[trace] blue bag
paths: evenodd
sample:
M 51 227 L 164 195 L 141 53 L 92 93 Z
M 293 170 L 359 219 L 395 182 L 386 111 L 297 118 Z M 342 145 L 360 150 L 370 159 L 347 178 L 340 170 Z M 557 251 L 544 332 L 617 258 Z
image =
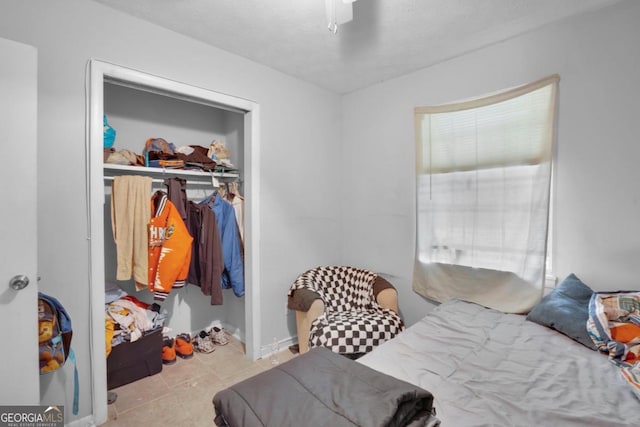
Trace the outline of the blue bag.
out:
M 71 347 L 72 331 L 71 320 L 67 312 L 60 302 L 55 298 L 39 292 L 38 297 L 39 348 L 39 358 L 40 374 L 43 374 L 54 371 L 63 366 L 67 359 L 71 359 L 71 361 L 74 365 L 74 390 L 73 413 L 78 414 L 79 384 L 75 355 Z
M 116 135 L 116 131 L 110 126 L 107 120 L 106 113 L 103 117 L 103 133 L 104 135 L 103 146 L 108 149 L 112 147 L 114 143 Z

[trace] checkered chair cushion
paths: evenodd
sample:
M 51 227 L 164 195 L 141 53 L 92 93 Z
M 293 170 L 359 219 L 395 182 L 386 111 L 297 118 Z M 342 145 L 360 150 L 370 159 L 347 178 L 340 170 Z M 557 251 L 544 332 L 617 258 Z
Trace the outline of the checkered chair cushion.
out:
M 297 289 L 308 289 L 318 294 L 325 304 L 325 313 L 311 323 L 309 342 L 310 347 L 328 347 L 338 354 L 354 354 L 367 353 L 383 342 L 392 338 L 405 328 L 398 314 L 391 310 L 379 306 L 373 294 L 373 287 L 377 274 L 365 270 L 347 266 L 330 266 L 328 267 L 318 267 L 307 271 L 298 277 L 289 290 L 289 296 Z

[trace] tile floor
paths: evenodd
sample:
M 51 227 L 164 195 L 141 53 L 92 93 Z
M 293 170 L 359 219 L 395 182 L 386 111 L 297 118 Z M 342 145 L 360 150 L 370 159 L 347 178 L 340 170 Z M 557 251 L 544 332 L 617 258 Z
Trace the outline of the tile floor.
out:
M 229 343 L 224 346 L 217 346 L 215 351 L 209 354 L 195 353 L 193 358 L 184 360 L 179 357 L 174 365 L 163 365 L 162 372 L 112 390 L 117 393 L 117 400 L 108 406 L 108 421 L 101 426 L 110 427 L 133 426 L 212 426 L 214 417 L 213 396 L 218 391 L 272 367 L 270 359 L 266 358 L 254 362 L 245 356 L 244 344 L 231 337 Z M 286 348 L 277 354 L 280 363 L 296 356 Z

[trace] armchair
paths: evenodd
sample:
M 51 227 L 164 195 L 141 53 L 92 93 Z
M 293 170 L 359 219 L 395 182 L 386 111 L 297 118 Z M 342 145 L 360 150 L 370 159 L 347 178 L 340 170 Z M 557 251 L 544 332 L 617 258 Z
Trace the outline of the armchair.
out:
M 291 286 L 288 293 L 288 307 L 295 311 L 300 354 L 305 353 L 312 347 L 325 346 L 338 353 L 352 355 L 360 355 L 368 352 L 381 343 L 392 338 L 405 328 L 398 312 L 397 291 L 388 281 L 375 273 L 365 270 L 347 266 L 329 266 L 315 268 L 302 273 Z

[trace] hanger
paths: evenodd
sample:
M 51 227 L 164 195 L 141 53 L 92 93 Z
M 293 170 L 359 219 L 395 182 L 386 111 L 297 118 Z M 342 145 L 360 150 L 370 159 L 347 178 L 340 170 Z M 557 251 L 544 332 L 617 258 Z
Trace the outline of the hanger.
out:
M 236 197 L 240 199 L 240 200 L 244 200 L 243 196 L 239 193 L 238 187 L 238 183 L 237 181 L 233 181 L 231 185 L 232 185 L 232 192 L 234 195 L 234 197 Z
M 205 204 L 209 206 L 210 207 L 212 207 L 216 199 L 217 195 L 217 190 L 213 190 L 215 191 L 199 203 L 201 204 Z
M 225 185 L 225 191 L 223 195 L 224 198 L 230 201 L 231 201 L 235 195 L 232 190 L 231 190 L 228 182 L 226 182 Z

